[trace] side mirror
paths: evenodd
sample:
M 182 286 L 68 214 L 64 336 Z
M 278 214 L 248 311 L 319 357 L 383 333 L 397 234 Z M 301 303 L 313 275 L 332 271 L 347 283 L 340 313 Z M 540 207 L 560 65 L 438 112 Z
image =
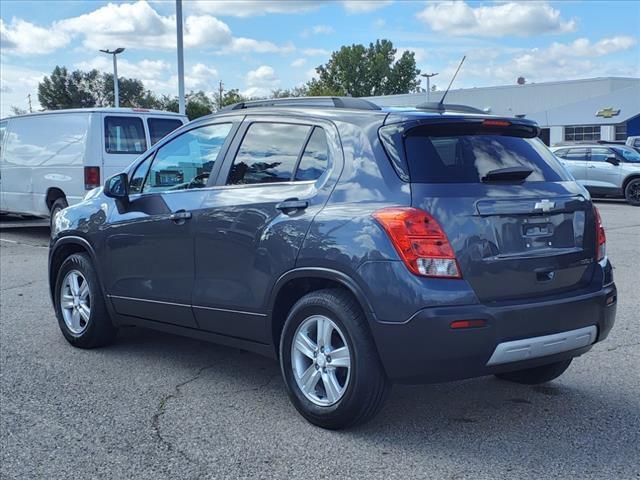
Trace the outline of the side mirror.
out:
M 103 193 L 108 197 L 121 200 L 128 200 L 129 190 L 128 177 L 126 173 L 119 173 L 108 178 L 105 183 Z
M 620 162 L 617 157 L 613 156 L 610 156 L 606 158 L 606 162 L 607 162 L 615 166 L 617 166 L 621 163 Z

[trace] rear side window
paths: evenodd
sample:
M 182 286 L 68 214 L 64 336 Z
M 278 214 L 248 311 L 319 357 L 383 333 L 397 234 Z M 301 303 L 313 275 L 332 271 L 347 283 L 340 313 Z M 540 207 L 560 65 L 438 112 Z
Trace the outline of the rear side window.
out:
M 320 127 L 315 127 L 313 132 L 306 146 L 296 171 L 295 180 L 317 180 L 327 168 L 328 164 L 328 146 L 325 131 Z
M 144 152 L 147 148 L 145 134 L 142 119 L 138 117 L 120 117 L 110 116 L 105 118 L 105 152 L 113 154 L 138 154 Z
M 572 148 L 565 154 L 563 158 L 570 161 L 588 161 L 588 148 Z
M 153 145 L 161 139 L 170 133 L 174 130 L 182 126 L 182 121 L 175 119 L 149 118 L 148 117 L 147 122 L 149 130 L 151 145 Z
M 292 180 L 295 167 L 312 127 L 303 125 L 271 123 L 253 123 L 249 127 L 243 139 L 230 171 L 227 183 L 229 185 L 285 182 Z
M 436 136 L 410 131 L 405 140 L 405 148 L 412 182 L 433 183 L 480 183 L 482 178 L 490 171 L 511 167 L 523 167 L 533 170 L 525 181 L 562 181 L 567 179 L 562 167 L 542 142 L 536 138 L 524 138 L 513 136 L 484 134 L 472 135 Z

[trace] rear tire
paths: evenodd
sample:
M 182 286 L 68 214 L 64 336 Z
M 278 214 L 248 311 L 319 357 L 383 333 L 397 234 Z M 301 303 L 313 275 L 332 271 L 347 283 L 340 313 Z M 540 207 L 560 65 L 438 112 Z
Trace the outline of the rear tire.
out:
M 76 253 L 65 259 L 58 271 L 54 293 L 54 300 L 55 310 L 61 332 L 69 343 L 76 347 L 88 349 L 108 345 L 114 341 L 117 331 L 110 319 L 95 269 L 89 256 L 84 253 Z
M 626 185 L 625 190 L 625 197 L 627 202 L 631 205 L 636 206 L 640 206 L 640 177 L 632 180 Z
M 495 376 L 500 379 L 516 383 L 530 385 L 535 385 L 545 383 L 553 380 L 559 377 L 567 370 L 571 363 L 572 359 L 562 361 L 527 369 L 497 374 Z
M 64 197 L 60 197 L 54 201 L 50 209 L 50 229 L 53 234 L 55 223 L 55 216 L 60 213 L 61 210 L 68 207 L 68 203 Z
M 358 303 L 347 293 L 339 289 L 327 289 L 309 293 L 300 299 L 291 309 L 283 329 L 280 345 L 280 364 L 288 395 L 298 412 L 312 424 L 329 429 L 339 429 L 363 423 L 375 416 L 382 406 L 390 389 L 390 384 L 384 372 L 365 317 Z M 308 348 L 298 348 L 301 339 L 308 342 L 303 344 Z M 326 331 L 326 335 L 318 335 L 319 330 Z

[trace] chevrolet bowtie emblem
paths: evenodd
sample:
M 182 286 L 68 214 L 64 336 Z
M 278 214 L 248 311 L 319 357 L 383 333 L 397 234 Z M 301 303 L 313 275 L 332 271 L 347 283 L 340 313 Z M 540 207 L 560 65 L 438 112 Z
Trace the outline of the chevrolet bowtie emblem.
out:
M 547 212 L 551 211 L 555 206 L 555 202 L 550 201 L 547 199 L 543 199 L 542 201 L 536 202 L 534 206 L 534 210 L 541 210 L 546 213 Z
M 601 109 L 596 112 L 596 116 L 602 117 L 605 118 L 610 118 L 614 116 L 616 116 L 620 113 L 620 109 L 614 109 L 610 107 L 609 108 L 605 108 Z

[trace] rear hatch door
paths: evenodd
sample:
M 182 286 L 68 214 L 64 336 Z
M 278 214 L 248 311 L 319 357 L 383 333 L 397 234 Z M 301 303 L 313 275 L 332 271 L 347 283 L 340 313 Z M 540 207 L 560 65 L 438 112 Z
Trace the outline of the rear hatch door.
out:
M 507 300 L 559 293 L 587 286 L 594 272 L 595 245 L 595 221 L 593 208 L 585 191 L 571 179 L 565 170 L 539 139 L 535 137 L 538 128 L 512 124 L 508 121 L 484 123 L 482 119 L 460 123 L 419 126 L 403 133 L 404 149 L 410 177 L 413 206 L 427 211 L 440 223 L 453 247 L 464 279 L 470 283 L 481 302 Z

